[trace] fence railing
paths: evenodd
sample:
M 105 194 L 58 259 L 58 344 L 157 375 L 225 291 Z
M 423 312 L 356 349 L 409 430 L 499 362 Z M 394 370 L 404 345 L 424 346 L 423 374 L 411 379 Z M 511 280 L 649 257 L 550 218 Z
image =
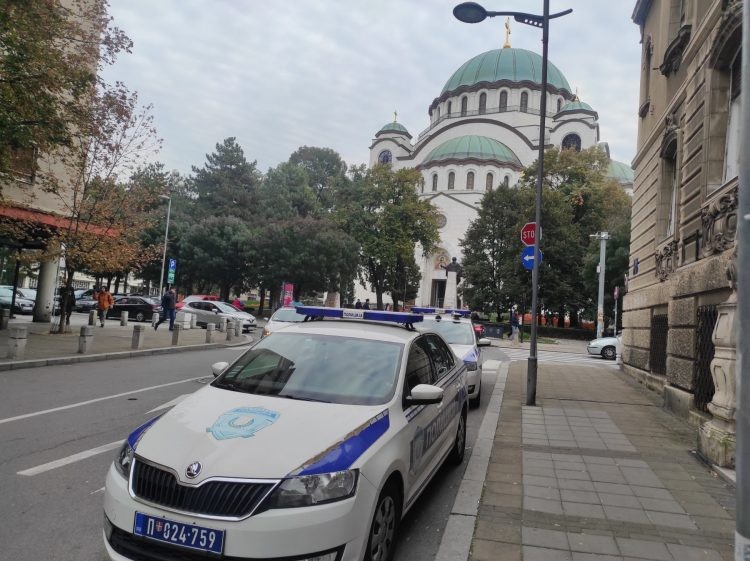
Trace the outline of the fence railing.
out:
M 715 305 L 698 306 L 695 351 L 695 358 L 693 379 L 694 393 L 694 405 L 699 410 L 708 412 L 707 406 L 711 401 L 715 392 L 715 388 L 711 374 L 710 364 L 714 356 L 715 350 L 712 338 L 718 315 L 717 309 Z

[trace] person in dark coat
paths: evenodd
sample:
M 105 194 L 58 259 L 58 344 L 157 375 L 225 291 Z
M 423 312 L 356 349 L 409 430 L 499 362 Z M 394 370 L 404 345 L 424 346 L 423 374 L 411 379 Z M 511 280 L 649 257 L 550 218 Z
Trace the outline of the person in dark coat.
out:
M 154 325 L 154 329 L 157 330 L 158 326 L 167 319 L 169 319 L 169 331 L 173 331 L 176 314 L 176 296 L 173 289 L 169 288 L 164 294 L 161 299 L 162 311 L 159 321 Z
M 361 299 L 357 299 L 357 300 L 354 307 L 356 309 L 362 309 L 362 304 L 360 300 Z
M 362 309 L 366 310 L 370 310 L 370 302 L 367 298 L 362 306 Z

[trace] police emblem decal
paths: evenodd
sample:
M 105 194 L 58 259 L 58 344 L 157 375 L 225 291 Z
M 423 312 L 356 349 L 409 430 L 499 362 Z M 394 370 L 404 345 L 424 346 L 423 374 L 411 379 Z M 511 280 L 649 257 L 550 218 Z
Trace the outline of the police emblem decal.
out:
M 196 461 L 188 465 L 186 469 L 185 473 L 188 478 L 192 479 L 198 476 L 202 469 L 200 462 Z
M 222 414 L 206 431 L 211 433 L 217 440 L 221 440 L 241 437 L 242 438 L 248 438 L 253 436 L 259 431 L 273 424 L 280 417 L 279 413 L 260 407 L 241 407 L 233 409 Z

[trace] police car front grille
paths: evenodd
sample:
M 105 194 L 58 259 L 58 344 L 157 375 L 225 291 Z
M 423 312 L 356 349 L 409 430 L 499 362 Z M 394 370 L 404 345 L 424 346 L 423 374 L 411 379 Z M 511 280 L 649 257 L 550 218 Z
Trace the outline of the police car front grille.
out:
M 179 483 L 173 473 L 139 461 L 134 461 L 132 488 L 136 497 L 163 507 L 201 515 L 234 518 L 241 518 L 250 515 L 274 485 L 273 483 L 258 483 L 223 481 L 209 481 L 198 487 L 186 486 Z

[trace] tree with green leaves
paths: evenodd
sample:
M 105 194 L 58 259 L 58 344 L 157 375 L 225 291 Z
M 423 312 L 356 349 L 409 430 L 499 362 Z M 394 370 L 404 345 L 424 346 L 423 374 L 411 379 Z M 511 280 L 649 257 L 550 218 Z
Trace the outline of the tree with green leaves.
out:
M 326 210 L 331 208 L 335 200 L 335 189 L 346 182 L 347 165 L 336 151 L 328 148 L 301 146 L 289 157 L 289 163 L 298 166 L 307 174 L 308 184 L 314 193 L 319 206 Z
M 418 186 L 422 179 L 420 172 L 411 168 L 394 171 L 390 166 L 384 165 L 368 169 L 363 166 L 354 169 L 351 184 L 337 193 L 336 216 L 343 229 L 360 244 L 360 263 L 363 280 L 369 284 L 376 297 L 378 310 L 383 308 L 383 295 L 399 282 L 395 275 L 399 261 L 406 263 L 411 261 L 418 243 L 425 256 L 432 252 L 439 239 L 437 224 L 437 210 L 427 201 L 420 200 L 418 196 Z
M 257 213 L 262 219 L 272 221 L 283 220 L 298 217 L 318 216 L 320 207 L 314 189 L 310 187 L 308 175 L 303 168 L 289 162 L 285 162 L 268 170 L 258 190 L 258 202 Z

